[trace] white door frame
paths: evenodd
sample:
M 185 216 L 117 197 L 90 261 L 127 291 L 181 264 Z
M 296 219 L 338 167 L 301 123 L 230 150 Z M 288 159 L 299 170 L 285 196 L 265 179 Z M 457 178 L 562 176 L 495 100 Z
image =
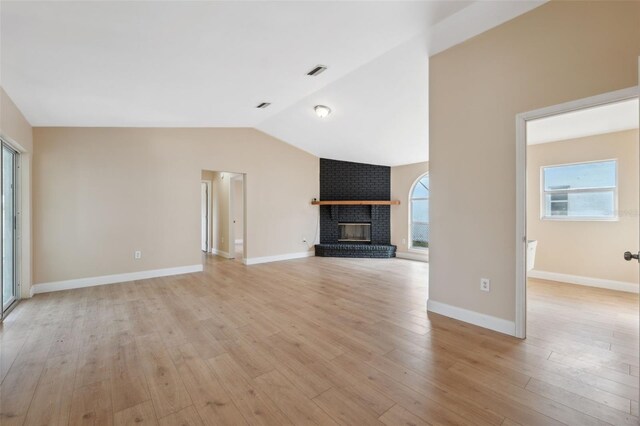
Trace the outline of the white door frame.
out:
M 211 252 L 212 250 L 212 199 L 211 195 L 212 183 L 210 180 L 201 180 L 201 185 L 204 184 L 206 185 L 206 214 L 207 218 L 206 223 L 206 248 L 205 252 Z M 202 205 L 201 206 L 201 214 L 202 212 Z M 200 202 L 202 203 L 202 197 Z M 201 224 L 202 222 L 202 216 L 201 218 Z
M 526 156 L 527 152 L 526 137 L 526 122 L 545 117 L 610 103 L 621 101 L 638 97 L 640 93 L 639 86 L 623 89 L 590 97 L 564 103 L 522 113 L 516 115 L 516 278 L 516 302 L 515 337 L 526 338 L 526 284 L 527 276 L 526 265 L 527 231 L 526 214 L 526 185 L 527 163 Z

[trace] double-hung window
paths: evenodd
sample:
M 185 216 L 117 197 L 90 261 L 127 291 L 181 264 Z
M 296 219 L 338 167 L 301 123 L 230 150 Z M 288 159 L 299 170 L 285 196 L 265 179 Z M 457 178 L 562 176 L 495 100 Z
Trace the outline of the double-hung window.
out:
M 617 220 L 617 160 L 606 160 L 541 167 L 542 189 L 541 218 L 546 219 L 571 220 Z

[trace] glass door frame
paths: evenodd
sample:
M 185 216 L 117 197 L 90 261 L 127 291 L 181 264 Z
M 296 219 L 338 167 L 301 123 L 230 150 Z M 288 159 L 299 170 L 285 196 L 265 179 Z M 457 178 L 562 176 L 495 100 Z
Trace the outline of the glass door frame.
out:
M 13 185 L 12 192 L 13 217 L 12 224 L 13 229 L 12 242 L 12 247 L 13 257 L 12 262 L 13 276 L 13 297 L 8 301 L 4 301 L 4 282 L 0 287 L 0 321 L 15 307 L 20 298 L 19 288 L 18 239 L 18 214 L 19 210 L 18 203 L 18 186 L 19 152 L 14 148 L 5 140 L 0 137 L 0 165 L 4 166 L 4 161 L 5 149 L 11 152 L 12 157 L 12 181 Z M 0 262 L 0 277 L 4 280 L 4 262 Z M 4 235 L 4 220 L 0 220 L 0 236 Z M 0 258 L 4 258 L 4 243 L 0 244 Z M 4 190 L 2 179 L 0 176 L 0 191 Z

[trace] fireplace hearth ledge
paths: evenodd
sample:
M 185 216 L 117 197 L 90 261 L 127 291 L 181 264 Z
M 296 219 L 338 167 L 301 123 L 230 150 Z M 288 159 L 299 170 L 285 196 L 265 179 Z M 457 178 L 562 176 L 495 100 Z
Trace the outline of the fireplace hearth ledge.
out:
M 321 257 L 337 257 L 360 258 L 391 258 L 396 257 L 396 252 L 397 248 L 395 245 L 379 244 L 374 244 L 332 243 L 326 244 L 315 244 L 315 255 Z

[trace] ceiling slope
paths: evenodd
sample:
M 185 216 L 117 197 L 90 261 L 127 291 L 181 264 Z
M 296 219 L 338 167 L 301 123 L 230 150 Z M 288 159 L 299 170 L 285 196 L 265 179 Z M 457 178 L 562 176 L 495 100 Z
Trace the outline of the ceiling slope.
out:
M 2 1 L 0 8 L 0 83 L 33 126 L 112 127 L 255 127 L 301 149 L 322 157 L 390 165 L 428 160 L 428 56 L 449 47 L 544 3 L 540 1 L 285 1 L 142 1 L 85 1 L 75 2 Z M 333 114 L 323 121 L 313 115 L 313 105 L 322 103 L 333 107 Z M 315 78 L 305 74 L 317 64 L 328 65 L 328 70 Z M 263 101 L 272 103 L 267 109 L 254 108 Z

